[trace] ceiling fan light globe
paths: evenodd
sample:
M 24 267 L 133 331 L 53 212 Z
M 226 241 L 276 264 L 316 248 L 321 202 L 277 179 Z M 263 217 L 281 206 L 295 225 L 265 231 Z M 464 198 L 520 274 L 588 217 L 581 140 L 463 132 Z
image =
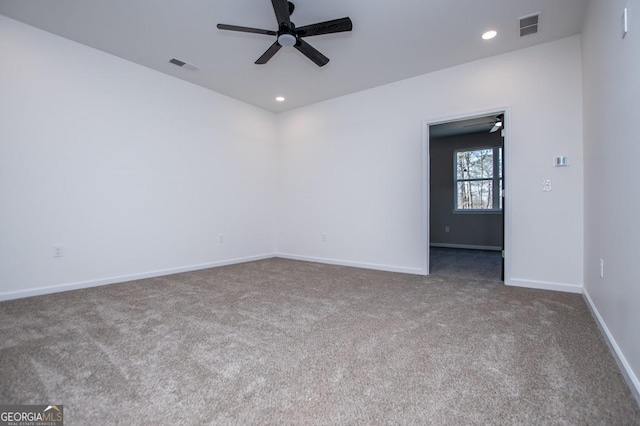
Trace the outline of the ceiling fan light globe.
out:
M 290 46 L 294 46 L 296 43 L 296 38 L 294 35 L 286 33 L 287 34 L 282 34 L 278 36 L 278 42 L 280 45 L 285 47 Z

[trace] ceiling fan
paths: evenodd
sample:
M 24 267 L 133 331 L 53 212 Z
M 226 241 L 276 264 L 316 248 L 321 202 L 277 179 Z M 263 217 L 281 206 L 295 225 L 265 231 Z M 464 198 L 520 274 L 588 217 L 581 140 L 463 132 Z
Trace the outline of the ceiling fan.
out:
M 282 46 L 292 46 L 294 47 L 312 61 L 321 67 L 328 63 L 329 59 L 306 42 L 303 38 L 313 36 L 333 33 L 351 31 L 352 29 L 352 22 L 349 17 L 342 18 L 309 25 L 296 28 L 290 17 L 295 8 L 294 4 L 285 0 L 271 0 L 278 23 L 278 31 L 267 30 L 224 24 L 218 24 L 217 29 L 277 36 L 276 40 L 255 63 L 258 64 L 266 64 Z
M 493 126 L 489 131 L 489 133 L 493 133 L 503 128 L 504 122 L 504 116 L 505 115 L 501 114 L 497 116 L 492 120 L 492 121 L 484 123 L 470 124 L 472 125 L 466 125 L 463 127 L 467 127 L 486 126 L 492 124 L 493 124 Z M 488 118 L 490 117 L 485 117 Z

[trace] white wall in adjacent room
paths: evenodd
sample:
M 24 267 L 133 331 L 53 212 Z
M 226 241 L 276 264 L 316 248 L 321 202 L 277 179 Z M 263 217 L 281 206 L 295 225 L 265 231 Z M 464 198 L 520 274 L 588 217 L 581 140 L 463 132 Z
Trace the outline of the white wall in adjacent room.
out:
M 583 32 L 585 191 L 585 291 L 634 384 L 640 394 L 640 311 L 638 307 L 640 288 L 638 273 L 640 230 L 640 190 L 638 174 L 638 161 L 640 157 L 640 117 L 638 104 L 640 90 L 640 0 L 592 0 L 588 6 Z M 621 18 L 626 5 L 628 7 L 629 31 L 623 40 Z M 600 259 L 604 260 L 604 276 L 600 277 Z
M 508 206 L 511 210 L 510 283 L 579 291 L 583 280 L 583 202 L 581 60 L 580 36 L 574 37 L 474 62 L 335 99 L 279 115 L 278 189 L 279 203 L 278 252 L 293 257 L 419 273 L 423 265 L 423 121 L 487 111 L 502 107 L 509 107 L 510 152 L 506 152 Z M 551 162 L 556 155 L 568 156 L 570 167 L 554 168 Z M 542 192 L 542 181 L 552 180 L 552 192 Z
M 275 250 L 276 116 L 210 91 L 0 16 L 0 297 L 10 298 L 76 283 L 101 283 L 154 272 L 170 271 L 273 254 Z M 51 254 L 55 244 L 63 244 L 64 256 L 56 259 Z M 220 233 L 224 235 L 224 243 L 219 242 Z

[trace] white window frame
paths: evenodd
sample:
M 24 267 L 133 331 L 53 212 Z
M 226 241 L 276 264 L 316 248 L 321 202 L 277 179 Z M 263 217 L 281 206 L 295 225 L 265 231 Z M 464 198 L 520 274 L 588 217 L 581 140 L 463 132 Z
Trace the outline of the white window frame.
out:
M 500 205 L 502 191 L 501 182 L 504 178 L 500 176 L 500 154 L 501 146 L 486 146 L 484 147 L 465 148 L 455 149 L 453 157 L 453 199 L 454 207 L 453 212 L 457 214 L 502 214 L 502 208 Z M 463 152 L 489 150 L 493 150 L 493 169 L 492 178 L 458 179 L 458 153 Z M 492 183 L 492 204 L 494 207 L 490 209 L 466 209 L 458 207 L 458 182 L 489 181 L 490 179 Z

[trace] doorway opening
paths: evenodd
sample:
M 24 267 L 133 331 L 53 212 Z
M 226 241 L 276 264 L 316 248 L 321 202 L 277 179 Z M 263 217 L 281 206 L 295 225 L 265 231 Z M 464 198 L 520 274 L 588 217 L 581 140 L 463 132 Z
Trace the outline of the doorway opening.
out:
M 425 170 L 425 226 L 427 230 L 425 242 L 425 273 L 430 274 L 504 281 L 506 273 L 507 241 L 508 232 L 506 218 L 507 204 L 506 189 L 508 161 L 504 161 L 508 152 L 507 141 L 506 109 L 499 110 L 429 122 L 425 128 Z

